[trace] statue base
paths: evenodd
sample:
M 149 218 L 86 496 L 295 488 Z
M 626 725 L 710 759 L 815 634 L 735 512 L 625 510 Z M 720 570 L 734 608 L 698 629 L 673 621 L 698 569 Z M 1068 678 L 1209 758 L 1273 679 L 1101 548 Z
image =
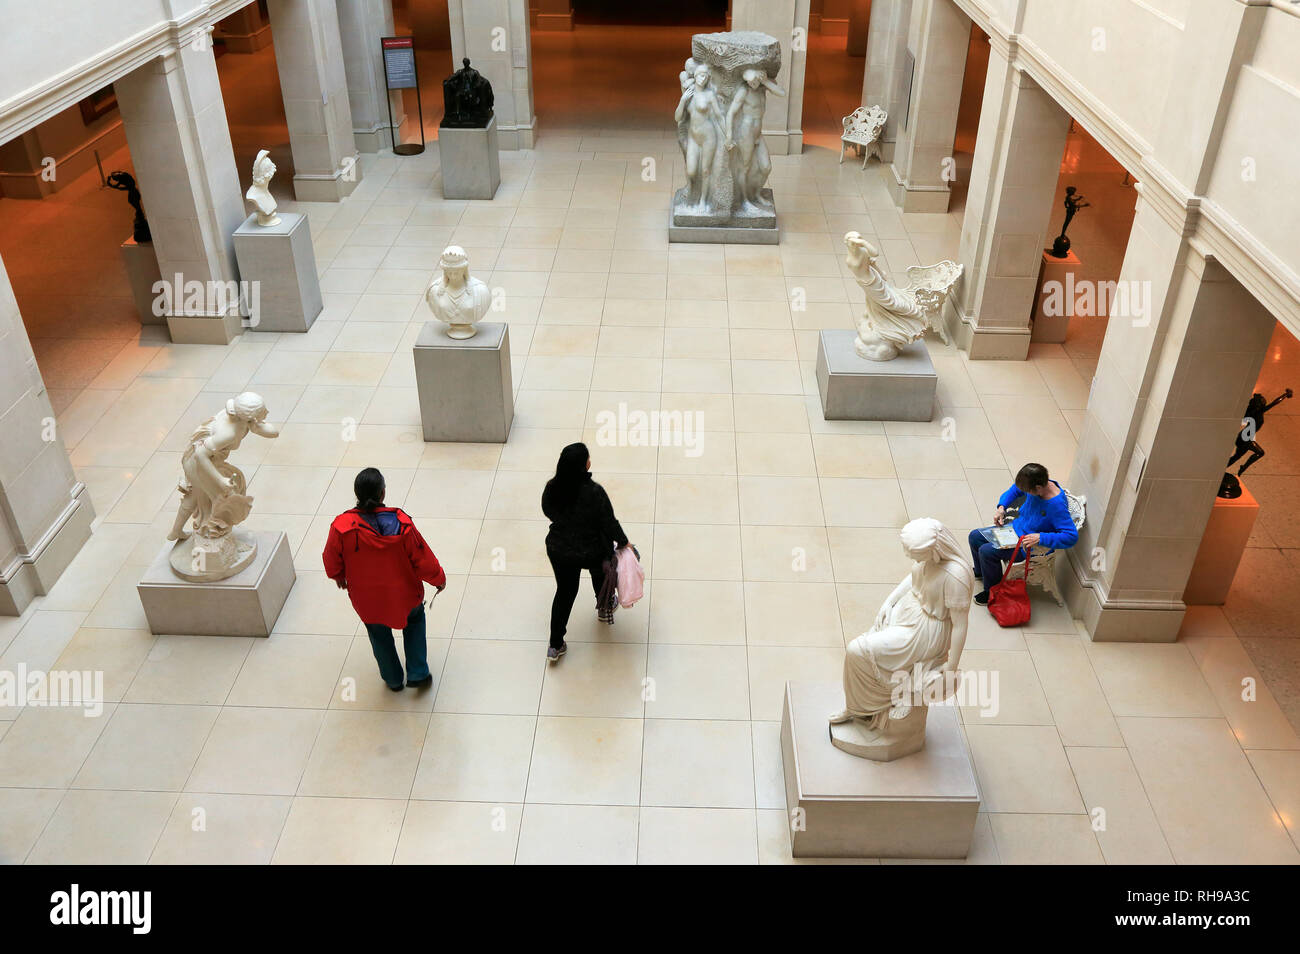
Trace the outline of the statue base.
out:
M 217 581 L 191 581 L 178 578 L 171 562 L 172 553 L 179 547 L 189 553 L 188 541 L 164 544 L 136 587 L 153 634 L 268 637 L 297 578 L 286 534 L 282 531 L 249 533 L 255 544 L 252 560 L 234 575 Z
M 824 420 L 843 420 L 932 421 L 934 416 L 938 377 L 923 341 L 913 342 L 900 350 L 898 357 L 888 361 L 871 361 L 857 354 L 854 344 L 856 332 L 844 329 L 829 329 L 820 332 L 815 372 Z
M 688 187 L 684 187 L 675 193 L 670 214 L 669 242 L 748 244 L 779 244 L 779 233 L 772 189 L 762 189 L 760 193 L 771 208 L 751 206 L 727 215 L 698 209 L 686 201 Z
M 121 252 L 139 319 L 142 325 L 167 325 L 166 316 L 153 314 L 153 304 L 157 294 L 153 290 L 156 282 L 161 281 L 161 273 L 153 243 L 139 243 L 132 237 L 121 244 Z
M 785 691 L 781 739 L 792 855 L 797 858 L 964 858 L 969 852 L 980 802 L 973 764 L 961 730 L 957 707 L 934 706 L 929 714 L 924 749 L 891 762 L 871 761 L 842 751 L 828 739 L 827 715 L 844 707 L 843 689 L 836 683 L 787 682 Z
M 499 145 L 496 120 L 494 115 L 483 128 L 440 127 L 438 135 L 439 164 L 443 198 L 448 199 L 493 199 L 500 183 Z
M 191 582 L 216 582 L 233 576 L 251 563 L 257 555 L 257 540 L 253 535 L 236 530 L 218 538 L 203 538 L 196 534 L 175 542 L 169 555 L 169 564 L 178 578 Z
M 886 728 L 878 731 L 870 729 L 863 720 L 855 718 L 843 723 L 831 724 L 829 729 L 831 745 L 856 757 L 882 762 L 892 761 L 921 751 L 925 745 L 928 706 L 914 706 L 905 718 L 888 720 Z
M 306 333 L 323 309 L 323 299 L 307 215 L 287 212 L 276 216 L 278 223 L 270 226 L 258 225 L 256 213 L 247 217 L 232 236 L 241 279 L 257 292 L 249 292 L 250 326 L 255 331 Z
M 513 422 L 513 400 L 508 325 L 502 322 L 478 322 L 471 338 L 454 339 L 445 334 L 442 323 L 431 321 L 424 324 L 413 349 L 419 405 L 424 441 L 431 442 L 505 443 Z

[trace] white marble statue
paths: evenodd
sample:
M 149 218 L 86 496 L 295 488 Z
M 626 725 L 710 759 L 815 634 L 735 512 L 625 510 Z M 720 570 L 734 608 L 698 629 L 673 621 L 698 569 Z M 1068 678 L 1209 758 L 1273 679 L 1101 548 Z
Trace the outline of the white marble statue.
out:
M 763 118 L 766 106 L 766 93 L 770 91 L 779 96 L 785 97 L 785 91 L 772 81 L 762 69 L 752 68 L 743 71 L 741 84 L 737 88 L 726 117 L 727 140 L 725 148 L 738 150 L 737 189 L 741 201 L 753 205 L 770 205 L 761 198 L 761 190 L 771 171 L 771 162 L 762 134 Z
M 912 266 L 906 270 L 912 282 L 905 288 L 900 289 L 887 280 L 877 266 L 878 249 L 855 231 L 849 231 L 843 239 L 847 249 L 846 262 L 866 296 L 866 309 L 857 321 L 858 334 L 854 342 L 855 351 L 863 358 L 875 361 L 887 361 L 896 358 L 903 347 L 922 338 L 927 330 L 935 330 L 947 344 L 949 340 L 942 319 L 942 307 L 964 267 L 948 260 L 931 266 Z
M 194 430 L 181 460 L 183 476 L 178 488 L 183 496 L 168 540 L 178 541 L 169 558 L 174 572 L 183 579 L 210 582 L 233 576 L 251 562 L 257 551 L 254 537 L 237 531 L 235 527 L 249 516 L 253 498 L 246 494 L 246 481 L 242 471 L 227 459 L 249 433 L 268 438 L 278 437 L 278 428 L 266 421 L 267 409 L 261 395 L 246 391 L 227 401 L 225 407 Z
M 846 708 L 830 717 L 832 744 L 852 754 L 877 761 L 888 761 L 919 751 L 924 747 L 927 703 L 940 701 L 955 691 L 960 660 L 965 642 L 974 581 L 968 554 L 950 530 L 936 519 L 922 518 L 909 522 L 900 533 L 903 550 L 915 565 L 884 602 L 871 629 L 853 640 L 847 649 L 843 675 Z
M 711 73 L 708 66 L 699 63 L 695 68 L 688 86 L 685 82 L 684 89 L 675 112 L 675 120 L 686 127 L 684 148 L 688 186 L 687 203 L 703 210 L 711 210 L 709 195 L 715 167 L 720 167 L 725 160 L 719 147 L 724 141 L 724 117 L 711 81 Z
M 468 258 L 463 248 L 449 245 L 443 252 L 439 261 L 441 272 L 426 290 L 426 302 L 434 317 L 447 326 L 447 335 L 454 339 L 466 339 L 475 335 L 478 331 L 474 326 L 486 313 L 491 303 L 490 291 L 484 282 L 468 275 Z
M 256 225 L 263 227 L 272 227 L 280 224 L 280 218 L 276 213 L 277 203 L 269 190 L 269 184 L 276 171 L 276 166 L 272 161 L 268 150 L 263 149 L 257 154 L 253 167 L 253 183 L 246 193 L 245 198 L 254 204 L 256 215 Z

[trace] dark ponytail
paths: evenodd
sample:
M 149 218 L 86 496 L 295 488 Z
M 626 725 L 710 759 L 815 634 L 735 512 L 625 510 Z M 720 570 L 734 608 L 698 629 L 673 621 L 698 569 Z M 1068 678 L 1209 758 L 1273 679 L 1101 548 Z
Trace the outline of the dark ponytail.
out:
M 383 505 L 386 487 L 384 477 L 377 468 L 366 468 L 359 472 L 354 481 L 354 491 L 357 502 L 357 509 L 367 512 L 374 511 Z

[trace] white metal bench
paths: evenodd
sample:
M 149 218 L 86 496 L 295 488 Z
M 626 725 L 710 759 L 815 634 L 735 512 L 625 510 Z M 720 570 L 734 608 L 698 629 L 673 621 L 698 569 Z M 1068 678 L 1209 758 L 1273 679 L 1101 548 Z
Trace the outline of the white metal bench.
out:
M 965 267 L 948 259 L 932 265 L 924 266 L 909 266 L 905 270 L 910 282 L 907 288 L 900 290 L 904 296 L 916 303 L 927 315 L 929 327 L 938 333 L 945 344 L 952 344 L 942 317 L 942 307 L 963 273 Z
M 879 157 L 880 153 L 879 138 L 887 118 L 887 111 L 882 107 L 878 105 L 869 107 L 859 107 L 842 120 L 843 128 L 840 162 L 842 164 L 846 148 L 850 145 L 854 145 L 863 159 L 862 168 L 865 168 L 867 159 L 873 154 Z
M 1026 582 L 1040 587 L 1055 599 L 1059 606 L 1065 604 L 1057 583 L 1056 566 L 1059 550 L 1045 550 L 1040 547 L 1030 557 Z M 1086 497 L 1074 495 L 1066 492 L 1067 504 L 1071 518 L 1077 531 L 1083 527 L 1086 517 Z M 1017 563 L 1018 568 L 1024 563 Z

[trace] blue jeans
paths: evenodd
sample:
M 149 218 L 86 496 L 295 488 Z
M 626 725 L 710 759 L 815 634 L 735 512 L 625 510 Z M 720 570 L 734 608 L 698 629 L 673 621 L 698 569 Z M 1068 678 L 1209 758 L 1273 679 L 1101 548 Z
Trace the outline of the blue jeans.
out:
M 403 630 L 404 649 L 407 668 L 406 676 L 413 682 L 419 682 L 430 675 L 427 661 L 426 622 L 424 603 L 420 602 L 410 612 Z M 365 623 L 375 658 L 378 664 L 381 676 L 389 687 L 400 687 L 403 683 L 403 667 L 397 653 L 392 629 L 386 625 Z
M 970 531 L 969 540 L 976 577 L 982 580 L 985 594 L 993 586 L 1000 582 L 1003 576 L 1002 561 L 1010 559 L 1015 548 L 998 548 L 984 537 L 979 529 Z

